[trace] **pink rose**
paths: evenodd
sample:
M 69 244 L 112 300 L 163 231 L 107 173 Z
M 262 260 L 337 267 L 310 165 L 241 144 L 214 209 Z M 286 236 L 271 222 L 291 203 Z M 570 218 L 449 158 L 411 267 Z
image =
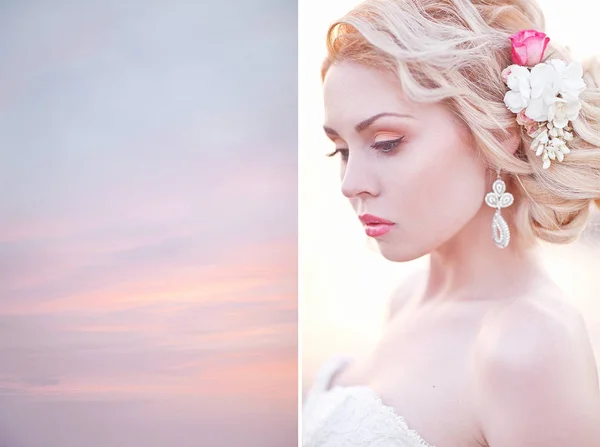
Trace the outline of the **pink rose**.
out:
M 528 117 L 525 113 L 526 109 L 522 109 L 517 115 L 516 120 L 519 125 L 524 126 L 528 134 L 532 134 L 539 127 L 540 123 Z
M 546 34 L 533 30 L 523 30 L 509 37 L 512 43 L 512 49 L 511 54 L 513 63 L 524 66 L 533 66 L 541 62 L 545 51 L 550 39 Z

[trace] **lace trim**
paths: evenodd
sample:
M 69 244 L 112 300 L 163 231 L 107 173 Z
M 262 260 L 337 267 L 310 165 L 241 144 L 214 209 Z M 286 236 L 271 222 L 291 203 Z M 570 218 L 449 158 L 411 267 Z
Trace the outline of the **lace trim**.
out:
M 305 403 L 304 411 L 312 416 L 304 420 L 303 441 L 303 446 L 313 446 L 312 438 L 329 424 L 329 418 L 344 406 L 349 404 L 348 399 L 353 400 L 355 404 L 364 408 L 375 407 L 381 418 L 391 425 L 395 426 L 403 435 L 403 439 L 410 442 L 416 447 L 436 447 L 424 440 L 417 431 L 409 427 L 407 421 L 397 413 L 394 408 L 384 403 L 382 398 L 370 387 L 362 385 L 348 386 L 338 385 L 328 388 L 331 379 L 346 366 L 350 363 L 351 358 L 342 356 L 335 356 L 322 366 L 316 376 L 315 382 L 309 391 Z
M 351 392 L 352 389 L 361 390 L 367 394 L 376 404 L 389 417 L 405 432 L 411 436 L 411 441 L 417 442 L 419 446 L 426 447 L 435 447 L 423 439 L 417 431 L 409 427 L 407 422 L 403 417 L 398 414 L 394 408 L 384 403 L 382 398 L 371 388 L 367 386 L 355 385 L 357 386 L 336 386 L 331 389 L 332 393 L 334 390 Z

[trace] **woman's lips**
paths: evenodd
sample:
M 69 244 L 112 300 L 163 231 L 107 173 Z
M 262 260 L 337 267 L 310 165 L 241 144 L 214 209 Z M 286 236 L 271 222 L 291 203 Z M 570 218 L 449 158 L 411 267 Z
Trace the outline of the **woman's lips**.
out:
M 365 231 L 368 236 L 373 237 L 377 237 L 382 236 L 391 230 L 394 225 L 394 223 L 385 219 L 373 215 L 367 214 L 359 216 L 359 218 L 365 227 Z
M 368 236 L 373 237 L 377 237 L 382 236 L 388 232 L 389 231 L 390 231 L 393 226 L 393 224 L 374 224 L 370 225 L 365 225 L 365 231 Z

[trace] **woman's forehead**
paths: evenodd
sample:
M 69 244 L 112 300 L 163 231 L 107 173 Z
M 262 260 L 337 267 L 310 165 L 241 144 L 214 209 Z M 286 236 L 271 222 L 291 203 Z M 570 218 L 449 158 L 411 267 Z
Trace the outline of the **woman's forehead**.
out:
M 333 64 L 325 78 L 323 88 L 323 96 L 326 109 L 338 112 L 356 110 L 360 110 L 361 115 L 371 115 L 385 111 L 390 112 L 413 114 L 417 112 L 418 107 L 406 99 L 401 90 L 399 81 L 391 74 L 355 64 Z

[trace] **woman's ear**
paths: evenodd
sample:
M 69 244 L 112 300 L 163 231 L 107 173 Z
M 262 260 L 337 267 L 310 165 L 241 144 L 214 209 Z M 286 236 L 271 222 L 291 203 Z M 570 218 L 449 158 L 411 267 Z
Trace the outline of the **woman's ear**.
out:
M 509 130 L 510 134 L 506 138 L 503 144 L 504 149 L 507 153 L 514 154 L 519 147 L 522 139 L 521 130 L 520 126 L 516 126 Z

